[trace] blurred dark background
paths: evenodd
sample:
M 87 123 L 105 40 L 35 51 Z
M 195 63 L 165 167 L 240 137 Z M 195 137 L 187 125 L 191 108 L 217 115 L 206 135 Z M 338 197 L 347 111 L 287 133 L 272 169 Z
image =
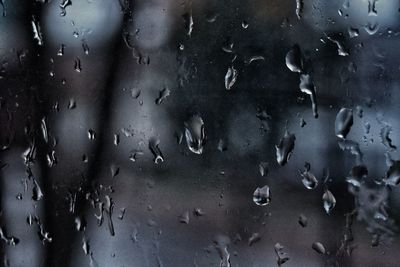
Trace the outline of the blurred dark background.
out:
M 274 244 L 280 243 L 290 259 L 282 266 L 398 266 L 400 245 L 397 235 L 400 201 L 398 187 L 384 184 L 386 173 L 399 157 L 396 146 L 400 145 L 399 100 L 399 1 L 351 0 L 330 1 L 260 0 L 245 1 L 211 0 L 176 1 L 172 0 L 48 0 L 0 1 L 0 82 L 1 250 L 2 266 L 278 266 Z M 319 117 L 314 119 L 309 96 L 299 89 L 299 73 L 291 72 L 285 63 L 285 57 L 296 43 L 301 49 L 304 73 L 311 75 L 315 86 Z M 343 141 L 335 135 L 335 118 L 342 107 L 352 109 L 354 121 L 346 142 L 355 142 L 364 156 L 362 161 L 356 159 L 353 149 L 342 150 L 337 143 Z M 184 132 L 194 115 L 204 121 L 205 143 L 201 154 L 194 153 L 188 148 Z M 285 166 L 279 166 L 276 157 L 276 148 L 286 131 L 296 136 L 293 153 Z M 346 180 L 355 165 L 365 165 L 369 172 L 355 192 Z M 307 161 L 320 184 L 313 190 L 305 189 L 299 170 L 303 171 Z M 267 206 L 257 206 L 253 201 L 254 190 L 265 185 L 270 187 L 271 201 Z M 324 209 L 322 197 L 328 189 L 336 199 L 336 205 L 328 215 Z M 229 67 L 237 72 L 236 81 L 228 91 L 224 83 Z M 258 168 L 261 162 L 268 162 L 268 175 L 262 176 Z M 326 252 L 320 255 L 311 246 L 316 242 L 323 244 Z M 300 213 L 307 218 L 307 227 L 302 227 L 298 221 Z M 154 161 L 156 152 L 161 151 L 163 160 Z M 324 183 L 324 171 L 329 170 L 329 179 Z

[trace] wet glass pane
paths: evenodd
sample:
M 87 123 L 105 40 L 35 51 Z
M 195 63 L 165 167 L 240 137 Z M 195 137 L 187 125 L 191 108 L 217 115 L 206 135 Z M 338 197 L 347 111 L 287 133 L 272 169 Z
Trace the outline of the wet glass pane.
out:
M 248 0 L 42 0 L 14 1 L 0 0 L 0 248 L 1 266 L 99 266 L 172 266 L 294 266 L 343 266 L 366 267 L 399 265 L 400 156 L 397 148 L 400 144 L 399 41 L 399 1 L 371 0 Z

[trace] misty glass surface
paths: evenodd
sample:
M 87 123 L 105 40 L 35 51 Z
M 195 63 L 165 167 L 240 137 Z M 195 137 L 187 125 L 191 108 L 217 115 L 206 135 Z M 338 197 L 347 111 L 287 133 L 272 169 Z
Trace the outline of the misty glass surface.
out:
M 400 144 L 400 19 L 400 2 L 396 0 L 121 0 L 0 0 L 0 266 L 89 267 L 184 267 L 191 266 L 250 267 L 283 266 L 287 267 L 342 266 L 357 267 L 400 266 L 399 243 L 400 197 L 400 156 L 397 148 Z

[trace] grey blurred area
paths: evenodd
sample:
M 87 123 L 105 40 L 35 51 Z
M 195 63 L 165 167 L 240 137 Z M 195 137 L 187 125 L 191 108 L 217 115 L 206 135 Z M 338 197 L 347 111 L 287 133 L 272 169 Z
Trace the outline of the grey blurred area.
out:
M 187 266 L 285 266 L 289 267 L 340 266 L 359 267 L 398 266 L 400 244 L 398 239 L 400 163 L 397 148 L 400 144 L 398 63 L 399 27 L 399 1 L 353 0 L 316 1 L 308 0 L 178 0 L 42 0 L 14 1 L 0 0 L 0 169 L 0 244 L 1 266 L 99 266 L 162 266 L 166 267 Z

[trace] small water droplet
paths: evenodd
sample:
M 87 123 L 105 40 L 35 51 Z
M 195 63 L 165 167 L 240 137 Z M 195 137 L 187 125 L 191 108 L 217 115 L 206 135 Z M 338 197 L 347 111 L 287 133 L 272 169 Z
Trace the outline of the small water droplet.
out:
M 298 19 L 300 20 L 302 17 L 303 7 L 304 5 L 303 0 L 296 0 L 296 8 L 295 12 Z
M 33 183 L 32 194 L 32 198 L 34 201 L 38 201 L 42 199 L 43 199 L 44 195 L 39 185 L 36 180 L 36 179 L 33 178 Z
M 74 64 L 74 68 L 76 72 L 81 72 L 82 70 L 81 66 L 81 62 L 79 58 L 76 58 Z
M 326 252 L 326 250 L 323 244 L 319 242 L 314 242 L 312 245 L 312 249 L 316 251 L 317 253 L 321 254 L 325 254 Z
M 295 44 L 291 49 L 286 55 L 285 60 L 287 68 L 288 67 L 290 71 L 295 72 L 302 72 L 303 67 L 303 63 L 302 54 L 299 45 Z
M 8 237 L 6 234 L 4 229 L 2 228 L 4 227 L 0 227 L 0 238 L 8 245 L 15 246 L 19 243 L 19 239 L 13 236 Z
M 66 7 L 72 5 L 72 4 L 71 0 L 61 0 L 63 1 L 59 4 L 60 10 L 61 8 L 60 16 L 65 16 L 66 14 Z
M 36 43 L 40 46 L 43 46 L 44 42 L 43 40 L 43 36 L 41 30 L 41 26 L 40 28 L 39 20 L 38 22 L 34 16 L 33 15 L 31 23 L 34 36 L 32 37 L 38 42 Z
M 300 214 L 299 217 L 298 222 L 303 228 L 307 226 L 308 224 L 308 220 L 306 216 L 302 214 Z
M 289 160 L 292 153 L 295 145 L 295 139 L 296 139 L 294 134 L 290 134 L 287 130 L 285 133 L 283 137 L 281 138 L 280 142 L 276 147 L 276 155 L 278 164 L 282 166 L 286 164 Z
M 384 178 L 384 181 L 386 185 L 397 186 L 400 184 L 400 161 L 394 161 L 390 167 L 389 168 L 386 174 L 386 178 Z
M 189 120 L 184 123 L 185 130 L 185 137 L 187 145 L 190 151 L 196 154 L 202 154 L 204 148 L 206 135 L 205 137 L 205 128 L 204 123 L 201 117 L 197 115 L 193 115 Z
M 65 45 L 63 44 L 62 43 L 59 47 L 57 54 L 57 56 L 63 56 L 65 52 Z
M 271 196 L 269 187 L 266 184 L 265 186 L 256 188 L 256 189 L 253 194 L 253 201 L 256 205 L 261 206 L 265 206 L 270 203 L 271 199 Z
M 161 104 L 163 100 L 167 98 L 170 95 L 171 91 L 167 88 L 165 88 L 159 92 L 159 96 L 155 101 L 156 104 L 159 105 Z
M 261 240 L 261 235 L 258 233 L 254 233 L 249 237 L 248 241 L 248 245 L 251 246 L 255 243 Z
M 184 213 L 179 216 L 179 222 L 186 224 L 189 224 L 189 211 L 185 211 Z
M 314 117 L 317 118 L 318 118 L 318 112 L 316 96 L 316 91 L 315 86 L 310 75 L 306 74 L 301 74 L 300 77 L 300 82 L 299 87 L 301 91 L 301 92 L 306 93 L 310 97 L 312 105 L 312 109 Z
M 353 124 L 353 113 L 352 109 L 345 108 L 341 108 L 336 117 L 335 124 L 335 133 L 337 137 L 345 139 L 347 135 L 350 131 Z
M 89 47 L 85 40 L 82 40 L 82 48 L 84 52 L 84 54 L 89 55 L 89 51 L 90 51 Z
M 185 26 L 186 32 L 190 38 L 193 30 L 194 23 L 191 9 L 190 12 L 185 13 L 183 16 L 185 22 Z
M 96 133 L 93 129 L 89 129 L 87 133 L 88 135 L 89 140 L 95 140 L 96 138 Z
M 260 162 L 259 167 L 259 171 L 261 176 L 264 177 L 268 175 L 269 171 L 269 163 L 267 162 Z
M 348 33 L 350 38 L 354 38 L 359 36 L 359 30 L 356 28 L 349 27 L 348 29 Z
M 279 243 L 276 243 L 274 247 L 275 252 L 277 256 L 277 262 L 278 266 L 280 266 L 286 262 L 290 259 L 287 253 L 283 251 L 284 247 Z
M 68 102 L 68 109 L 72 109 L 76 108 L 76 102 L 74 98 L 70 98 Z
M 323 206 L 327 214 L 330 214 L 333 209 L 334 208 L 336 204 L 336 200 L 333 194 L 327 189 L 326 189 L 322 197 L 323 202 Z
M 160 140 L 155 138 L 151 138 L 149 141 L 149 148 L 152 153 L 154 156 L 154 163 L 158 164 L 164 161 L 164 158 L 161 151 L 159 147 Z
M 235 83 L 237 79 L 238 73 L 236 69 L 232 66 L 230 67 L 229 67 L 225 76 L 224 83 L 225 81 L 225 86 L 226 90 L 230 90 Z
M 119 173 L 120 169 L 117 165 L 113 164 L 110 166 L 111 177 L 113 178 L 116 177 Z
M 140 96 L 141 92 L 141 90 L 137 88 L 132 88 L 131 90 L 131 94 L 132 98 L 136 99 Z

